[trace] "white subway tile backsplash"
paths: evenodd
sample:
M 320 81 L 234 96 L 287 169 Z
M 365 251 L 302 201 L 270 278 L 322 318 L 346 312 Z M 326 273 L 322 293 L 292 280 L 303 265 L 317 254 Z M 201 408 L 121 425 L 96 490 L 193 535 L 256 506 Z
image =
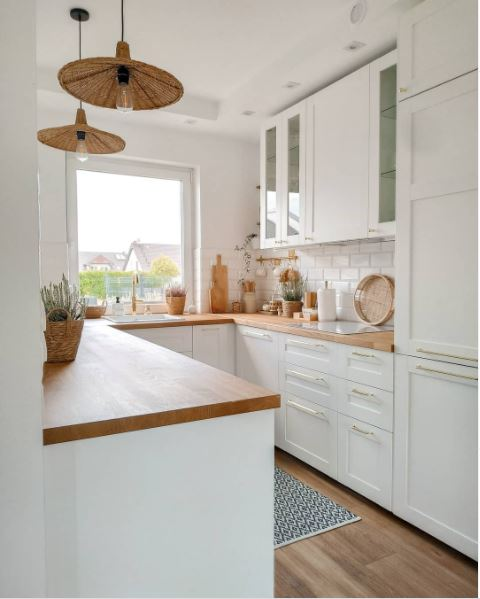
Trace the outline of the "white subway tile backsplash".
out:
M 347 253 L 347 255 L 337 255 L 332 257 L 332 266 L 335 267 L 348 267 L 350 262 L 350 257 Z
M 370 255 L 368 254 L 354 254 L 350 256 L 350 264 L 352 267 L 356 267 L 369 266 L 370 264 Z
M 358 269 L 350 268 L 345 268 L 341 270 L 341 279 L 344 280 L 358 280 L 359 276 L 359 271 Z
M 327 268 L 329 269 L 324 269 L 324 279 L 327 280 L 336 280 L 340 279 L 340 271 L 339 269 Z
M 317 267 L 326 268 L 331 267 L 332 263 L 332 256 L 328 256 L 318 255 L 319 256 L 315 256 L 315 264 Z
M 393 261 L 393 254 L 389 252 L 384 252 L 380 253 L 376 253 L 372 254 L 371 259 L 371 266 L 381 267 L 383 266 L 387 267 L 392 265 Z
M 337 300 L 345 294 L 348 299 L 355 290 L 359 280 L 369 274 L 380 273 L 395 278 L 394 261 L 395 241 L 372 241 L 362 240 L 349 243 L 296 248 L 299 259 L 295 265 L 307 279 L 307 288 L 312 291 L 323 287 L 325 280 L 329 280 L 338 293 Z M 216 253 L 220 253 L 224 264 L 229 267 L 229 311 L 233 300 L 241 299 L 242 292 L 237 282 L 243 272 L 242 256 L 231 249 L 197 249 L 194 253 L 195 264 L 194 277 L 195 297 L 200 300 L 199 308 L 203 311 L 208 311 L 208 289 L 210 285 L 211 267 L 215 262 Z M 265 263 L 266 277 L 255 277 L 255 270 L 260 266 L 254 260 L 261 255 L 265 257 L 272 257 L 280 253 L 284 255 L 288 251 L 260 250 L 252 250 L 251 278 L 255 278 L 256 284 L 258 305 L 271 298 L 278 285 L 278 278 L 274 277 L 271 265 Z M 339 318 L 350 320 L 357 320 L 349 300 L 343 304 Z

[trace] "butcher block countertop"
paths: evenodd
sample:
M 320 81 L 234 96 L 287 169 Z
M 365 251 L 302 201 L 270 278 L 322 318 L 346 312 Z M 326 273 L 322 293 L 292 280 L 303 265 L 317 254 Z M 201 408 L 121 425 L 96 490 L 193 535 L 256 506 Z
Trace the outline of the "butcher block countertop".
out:
M 260 314 L 237 314 L 212 314 L 184 315 L 185 320 L 172 322 L 113 324 L 112 327 L 124 330 L 159 327 L 188 326 L 227 323 L 232 323 L 260 328 L 268 330 L 340 343 L 348 345 L 389 352 L 394 352 L 394 331 L 385 331 L 370 333 L 351 334 L 347 335 L 295 328 L 287 325 L 303 322 L 290 318 Z
M 103 321 L 86 321 L 77 357 L 74 362 L 58 364 L 44 363 L 44 444 L 47 445 L 206 419 L 280 407 L 280 397 L 270 391 L 177 353 L 114 329 Z M 203 324 L 209 319 L 195 319 Z

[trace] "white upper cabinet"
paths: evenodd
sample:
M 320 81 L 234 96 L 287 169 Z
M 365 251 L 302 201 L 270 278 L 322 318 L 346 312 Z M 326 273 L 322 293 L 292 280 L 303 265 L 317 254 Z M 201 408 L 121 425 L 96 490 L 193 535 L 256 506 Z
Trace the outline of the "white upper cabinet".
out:
M 261 248 L 281 247 L 288 245 L 298 245 L 303 243 L 304 231 L 305 197 L 305 164 L 306 156 L 305 147 L 306 117 L 305 102 L 300 102 L 267 122 L 262 129 L 261 142 Z
M 477 0 L 428 0 L 421 3 L 402 17 L 398 42 L 399 51 L 398 98 L 402 100 L 469 72 L 477 68 Z
M 370 173 L 369 190 L 369 214 L 368 237 L 380 237 L 395 235 L 396 177 L 396 130 L 397 96 L 396 92 L 397 60 L 397 52 L 393 51 L 370 64 L 370 128 L 369 169 Z
M 311 201 L 308 205 L 306 235 L 313 238 L 314 242 L 331 242 L 363 238 L 367 236 L 368 220 L 369 150 L 369 67 L 368 65 L 327 87 L 308 99 L 309 123 L 308 127 L 313 136 L 313 146 L 309 164 L 311 171 L 308 176 L 312 177 Z
M 476 73 L 470 73 L 400 103 L 398 109 L 398 165 L 399 171 L 397 213 L 395 342 L 399 353 L 473 366 L 477 365 L 477 82 Z
M 278 247 L 281 243 L 282 228 L 281 223 L 283 197 L 281 188 L 282 172 L 281 156 L 282 152 L 282 119 L 281 115 L 266 122 L 262 128 L 260 148 L 261 162 L 261 175 L 260 228 L 261 248 L 267 248 Z

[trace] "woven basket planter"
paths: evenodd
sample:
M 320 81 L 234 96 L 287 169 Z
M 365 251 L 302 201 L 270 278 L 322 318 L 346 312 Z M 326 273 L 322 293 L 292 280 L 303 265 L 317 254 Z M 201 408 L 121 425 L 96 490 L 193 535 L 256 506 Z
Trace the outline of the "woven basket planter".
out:
M 75 360 L 79 345 L 84 324 L 84 319 L 74 320 L 67 311 L 59 308 L 51 311 L 47 314 L 46 329 L 44 333 L 47 349 L 47 362 L 51 363 L 60 362 L 67 362 Z M 56 312 L 64 312 L 67 316 L 67 320 L 61 321 L 53 321 L 49 320 L 50 316 Z
M 282 300 L 282 315 L 285 317 L 293 318 L 294 312 L 300 312 L 302 309 L 303 301 L 290 301 Z
M 179 297 L 171 296 L 167 296 L 166 299 L 167 306 L 167 310 L 169 315 L 181 315 L 184 313 L 186 298 L 185 296 Z

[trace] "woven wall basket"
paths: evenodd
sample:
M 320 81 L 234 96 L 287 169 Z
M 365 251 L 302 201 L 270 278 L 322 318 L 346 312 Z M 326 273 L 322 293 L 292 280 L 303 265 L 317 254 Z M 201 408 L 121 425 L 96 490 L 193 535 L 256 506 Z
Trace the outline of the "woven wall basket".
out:
M 88 125 L 84 109 L 77 109 L 77 110 L 75 124 L 58 127 L 42 129 L 37 134 L 37 139 L 44 144 L 54 148 L 66 151 L 75 152 L 77 144 L 77 131 L 80 130 L 86 132 L 85 141 L 89 154 L 108 154 L 120 152 L 125 148 L 125 142 L 121 137 L 95 128 Z
M 390 319 L 394 312 L 394 283 L 389 277 L 378 274 L 365 276 L 358 284 L 354 296 L 354 308 L 356 313 L 360 320 L 366 323 L 374 325 L 381 325 Z
M 70 313 L 63 309 L 59 308 L 51 311 L 47 314 L 46 323 L 46 329 L 44 333 L 47 349 L 47 362 L 51 363 L 60 362 L 66 362 L 75 360 L 79 345 L 84 324 L 84 319 L 76 320 L 72 319 Z M 48 320 L 54 312 L 64 312 L 67 316 L 67 320 L 61 321 L 54 321 Z
M 100 57 L 77 60 L 66 64 L 58 71 L 58 79 L 62 88 L 73 96 L 83 101 L 95 105 L 115 109 L 116 105 L 117 83 L 117 73 L 118 67 L 123 66 L 129 70 L 129 82 L 133 96 L 133 110 L 145 110 L 161 108 L 176 103 L 183 95 L 183 86 L 172 74 L 149 64 L 130 59 L 129 43 L 118 41 L 115 57 Z

